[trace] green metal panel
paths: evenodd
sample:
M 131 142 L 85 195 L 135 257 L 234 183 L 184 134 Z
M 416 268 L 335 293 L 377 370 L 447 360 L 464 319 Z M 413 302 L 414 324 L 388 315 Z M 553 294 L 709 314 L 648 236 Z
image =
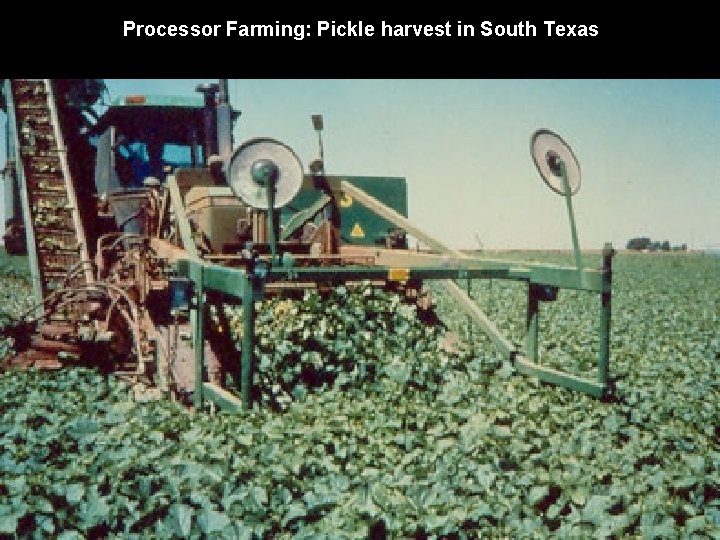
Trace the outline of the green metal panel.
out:
M 246 295 L 246 290 L 254 291 L 244 270 L 225 267 L 213 264 L 205 263 L 199 259 L 179 259 L 175 264 L 176 271 L 178 276 L 191 278 L 197 287 L 201 287 L 228 295 L 237 298 L 242 298 Z
M 205 267 L 203 275 L 203 284 L 206 288 L 239 298 L 244 298 L 246 289 L 250 288 L 247 277 L 244 271 L 236 269 L 213 265 L 209 265 Z
M 356 201 L 351 197 L 345 197 L 338 201 L 341 224 L 341 235 L 344 242 L 355 245 L 375 245 L 382 241 L 390 230 L 397 228 L 393 223 L 379 216 Z M 408 215 L 407 196 L 407 182 L 403 177 L 342 176 L 343 179 L 356 186 L 382 202 L 387 206 L 404 216 Z M 284 226 L 292 217 L 296 213 L 312 206 L 321 195 L 318 191 L 309 189 L 302 189 L 298 194 L 281 212 L 281 222 Z
M 341 201 L 340 207 L 341 220 L 341 236 L 350 244 L 370 245 L 383 240 L 389 231 L 397 227 L 394 224 L 380 217 L 362 205 L 353 200 Z M 407 185 L 404 178 L 345 177 L 347 181 L 379 200 L 389 207 L 406 217 L 408 213 L 407 202 Z M 358 229 L 362 229 L 364 236 L 357 236 Z
M 224 410 L 231 413 L 239 413 L 243 411 L 244 407 L 243 402 L 230 392 L 211 382 L 204 382 L 202 385 L 202 393 L 204 398 L 214 403 Z

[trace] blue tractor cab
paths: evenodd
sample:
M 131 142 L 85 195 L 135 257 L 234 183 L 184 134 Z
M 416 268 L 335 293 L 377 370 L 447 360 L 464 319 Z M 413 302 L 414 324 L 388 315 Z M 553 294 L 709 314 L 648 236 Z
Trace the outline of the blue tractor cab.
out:
M 208 150 L 206 119 L 207 111 L 202 96 L 128 96 L 116 99 L 94 127 L 91 134 L 95 138 L 96 157 L 95 182 L 98 194 L 142 188 L 147 177 L 154 177 L 162 182 L 166 174 L 179 167 L 201 167 L 206 161 Z
M 137 210 L 143 199 L 142 193 L 151 185 L 163 184 L 167 175 L 179 168 L 190 168 L 203 167 L 209 155 L 216 152 L 217 136 L 213 129 L 215 119 L 207 116 L 213 114 L 213 110 L 202 96 L 174 96 L 134 95 L 115 99 L 93 128 L 90 134 L 96 149 L 96 161 L 94 177 L 96 192 L 100 199 L 108 201 L 118 229 L 130 233 L 139 233 L 143 230 L 142 213 Z

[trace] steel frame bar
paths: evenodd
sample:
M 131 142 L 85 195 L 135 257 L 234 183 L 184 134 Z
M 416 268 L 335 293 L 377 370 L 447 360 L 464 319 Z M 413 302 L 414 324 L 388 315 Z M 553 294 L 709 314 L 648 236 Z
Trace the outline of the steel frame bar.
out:
M 238 413 L 242 411 L 245 407 L 245 404 L 239 400 L 234 394 L 216 384 L 209 382 L 203 382 L 201 385 L 202 393 L 206 400 L 213 402 L 222 409 L 229 412 Z
M 331 197 L 324 193 L 322 193 L 318 200 L 310 206 L 294 215 L 288 222 L 283 229 L 280 237 L 280 241 L 286 241 L 310 220 L 314 217 L 326 206 L 332 201 Z
M 184 203 L 175 176 L 173 175 L 167 178 L 166 184 L 170 194 L 171 204 L 174 214 L 175 219 L 177 224 L 183 249 L 186 250 L 192 259 L 199 260 L 197 249 L 193 238 L 192 231 L 185 209 Z
M 572 194 L 567 175 L 567 170 L 564 162 L 561 159 L 560 164 L 560 174 L 562 181 L 565 201 L 568 214 L 569 225 L 571 230 L 571 237 L 573 245 L 573 251 L 577 269 L 581 271 L 583 267 L 583 262 L 581 252 L 579 247 L 579 243 L 576 225 L 572 203 Z

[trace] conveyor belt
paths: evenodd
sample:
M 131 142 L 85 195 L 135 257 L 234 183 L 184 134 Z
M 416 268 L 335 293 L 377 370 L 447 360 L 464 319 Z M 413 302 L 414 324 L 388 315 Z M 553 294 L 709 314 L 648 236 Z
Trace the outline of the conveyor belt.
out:
M 9 81 L 8 111 L 9 119 L 13 124 L 18 152 L 18 173 L 26 232 L 34 292 L 39 301 L 48 299 L 54 290 L 91 281 L 92 275 L 90 267 L 80 263 L 89 259 L 83 224 L 79 214 L 73 179 L 68 165 L 69 151 L 65 146 L 51 81 L 42 79 L 14 79 Z M 72 320 L 75 314 L 61 311 L 56 318 Z M 74 268 L 80 269 L 68 280 L 68 271 Z

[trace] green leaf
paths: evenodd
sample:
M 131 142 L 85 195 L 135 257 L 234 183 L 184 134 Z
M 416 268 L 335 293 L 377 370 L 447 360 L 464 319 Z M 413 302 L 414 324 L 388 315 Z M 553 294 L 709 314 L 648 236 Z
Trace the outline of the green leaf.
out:
M 448 522 L 448 515 L 432 515 L 432 514 L 425 517 L 424 521 L 425 525 L 430 532 L 435 532 L 444 527 Z
M 251 490 L 251 496 L 254 501 L 258 506 L 263 507 L 268 504 L 268 496 L 267 492 L 265 488 L 261 486 L 254 486 Z
M 717 527 L 720 527 L 720 509 L 710 507 L 705 509 L 705 514 L 707 521 Z
M 505 379 L 509 378 L 515 373 L 515 369 L 510 362 L 504 362 L 501 369 L 497 373 L 498 376 Z
M 672 517 L 666 517 L 661 523 L 654 525 L 641 525 L 641 529 L 644 537 L 657 538 L 673 538 L 677 537 L 677 533 L 674 520 Z
M 589 493 L 588 487 L 584 486 L 579 486 L 572 489 L 570 493 L 570 498 L 573 503 L 579 506 L 583 506 L 586 504 Z
M 13 496 L 23 496 L 27 492 L 28 488 L 27 484 L 27 480 L 25 476 L 19 476 L 4 482 L 10 495 Z
M 230 520 L 224 513 L 215 511 L 211 508 L 207 507 L 203 509 L 198 517 L 198 525 L 201 531 L 207 534 L 211 534 L 215 532 L 219 532 L 226 528 L 230 524 Z
M 100 424 L 92 418 L 88 416 L 81 416 L 71 423 L 69 432 L 72 436 L 78 439 L 82 439 L 89 435 L 96 434 L 100 427 Z
M 530 505 L 535 505 L 547 496 L 549 489 L 545 484 L 541 486 L 534 486 L 530 489 L 527 500 Z
M 684 533 L 688 534 L 705 529 L 707 522 L 705 515 L 701 515 L 690 518 L 686 521 L 685 526 Z
M 191 531 L 193 512 L 193 508 L 184 504 L 174 504 L 169 509 L 168 514 L 164 522 L 167 527 L 177 535 L 184 538 L 188 537 Z
M 476 477 L 479 483 L 485 490 L 489 489 L 497 477 L 497 473 L 493 471 L 492 466 L 488 465 L 481 465 L 476 472 Z
M 86 498 L 87 500 L 80 505 L 80 509 L 79 516 L 84 527 L 87 529 L 106 522 L 110 512 L 110 506 L 106 503 L 107 497 L 99 495 L 95 489 L 91 489 Z
M 36 512 L 53 513 L 54 509 L 50 501 L 43 497 L 37 497 L 32 500 L 31 506 Z
M 617 414 L 612 414 L 605 418 L 603 424 L 605 429 L 606 429 L 610 432 L 617 432 L 620 428 L 626 421 Z
M 705 467 L 705 457 L 698 455 L 684 455 L 683 458 L 693 470 L 695 472 L 699 474 L 703 474 Z
M 588 521 L 597 525 L 600 525 L 605 520 L 606 514 L 606 509 L 609 508 L 609 496 L 593 495 L 588 501 L 582 512 L 583 521 Z
M 18 522 L 18 516 L 15 514 L 9 514 L 5 515 L 0 515 L 0 533 L 6 533 L 11 534 L 15 533 L 17 528 Z
M 701 478 L 690 476 L 686 476 L 673 480 L 672 485 L 676 488 L 683 489 L 690 488 L 698 484 L 701 480 Z
M 66 487 L 65 496 L 66 500 L 71 504 L 75 504 L 79 503 L 82 499 L 85 493 L 85 488 L 83 484 L 75 483 L 76 484 L 71 484 Z
M 240 434 L 235 437 L 237 438 L 236 439 L 237 443 L 243 446 L 252 446 L 253 442 L 253 438 L 252 434 Z
M 84 540 L 83 536 L 76 530 L 66 530 L 60 534 L 57 538 L 57 540 Z
M 307 512 L 305 506 L 302 502 L 298 501 L 294 501 L 289 504 L 283 516 L 281 523 L 283 527 L 286 527 L 288 523 L 298 518 L 306 516 Z
M 53 520 L 50 516 L 46 516 L 41 514 L 35 516 L 35 518 L 38 528 L 46 533 L 51 534 L 55 532 L 55 525 Z

